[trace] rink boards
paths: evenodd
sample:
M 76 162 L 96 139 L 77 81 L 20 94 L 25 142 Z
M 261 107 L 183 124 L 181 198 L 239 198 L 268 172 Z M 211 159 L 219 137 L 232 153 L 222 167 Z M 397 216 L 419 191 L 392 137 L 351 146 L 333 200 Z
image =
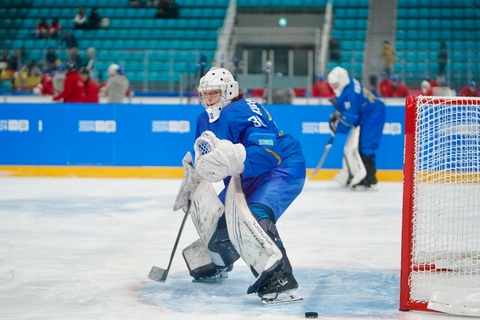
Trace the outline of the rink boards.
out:
M 186 152 L 192 149 L 196 118 L 204 109 L 200 105 L 107 104 L 10 103 L 2 103 L 0 107 L 0 176 L 60 176 L 174 178 L 182 177 L 181 160 Z M 315 167 L 331 135 L 328 126 L 329 115 L 333 110 L 332 105 L 268 105 L 266 107 L 275 120 L 280 129 L 299 139 L 303 147 L 309 171 Z M 387 106 L 387 117 L 380 148 L 377 155 L 378 179 L 385 181 L 402 181 L 405 106 Z M 335 140 L 321 171 L 317 174 L 316 179 L 331 179 L 341 166 L 345 135 L 338 135 Z

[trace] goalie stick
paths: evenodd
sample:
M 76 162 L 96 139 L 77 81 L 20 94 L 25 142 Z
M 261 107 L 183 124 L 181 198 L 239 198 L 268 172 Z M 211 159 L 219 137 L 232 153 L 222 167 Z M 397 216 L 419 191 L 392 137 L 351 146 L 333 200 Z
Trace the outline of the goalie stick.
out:
M 167 269 L 164 269 L 154 266 L 153 265 L 149 273 L 148 278 L 154 281 L 160 282 L 163 283 L 165 282 L 169 272 L 175 253 L 186 221 L 189 214 L 189 213 L 188 209 L 185 214 L 182 222 L 175 242 Z
M 332 146 L 335 136 L 333 133 L 331 137 L 325 146 L 323 153 L 316 166 L 314 170 L 308 177 L 308 179 L 310 179 L 316 175 L 319 171 L 323 165 L 324 162 Z

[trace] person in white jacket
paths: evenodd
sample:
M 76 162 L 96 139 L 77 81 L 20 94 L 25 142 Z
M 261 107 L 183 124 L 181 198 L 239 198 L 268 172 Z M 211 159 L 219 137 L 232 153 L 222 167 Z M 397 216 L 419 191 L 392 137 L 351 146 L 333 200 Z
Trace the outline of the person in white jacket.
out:
M 129 86 L 129 82 L 126 76 L 123 68 L 116 64 L 109 65 L 108 71 L 109 77 L 106 82 L 105 87 L 102 88 L 103 93 L 107 96 L 108 103 L 124 103 L 126 98 L 129 96 L 130 92 Z

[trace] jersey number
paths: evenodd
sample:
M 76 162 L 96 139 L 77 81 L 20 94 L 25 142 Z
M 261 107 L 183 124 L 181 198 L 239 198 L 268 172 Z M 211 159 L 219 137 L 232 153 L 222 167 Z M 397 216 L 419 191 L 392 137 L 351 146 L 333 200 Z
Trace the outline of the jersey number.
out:
M 255 127 L 262 127 L 262 126 L 266 127 L 266 126 L 260 118 L 261 117 L 256 116 L 252 116 L 248 118 L 248 121 L 251 121 Z

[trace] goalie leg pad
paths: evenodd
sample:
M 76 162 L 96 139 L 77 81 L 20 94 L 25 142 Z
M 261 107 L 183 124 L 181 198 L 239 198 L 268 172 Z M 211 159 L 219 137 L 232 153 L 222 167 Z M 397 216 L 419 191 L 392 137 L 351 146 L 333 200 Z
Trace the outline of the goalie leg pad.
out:
M 200 238 L 206 246 L 214 235 L 218 222 L 224 211 L 224 206 L 218 197 L 213 185 L 209 181 L 201 180 L 192 197 L 189 212 Z
M 214 263 L 211 258 L 211 253 L 204 244 L 201 239 L 199 239 L 183 250 L 182 254 L 189 270 L 190 274 L 194 279 L 193 282 L 210 282 L 208 283 L 218 282 L 228 278 L 228 272 L 233 269 L 233 263 L 227 266 L 221 267 Z
M 247 293 L 255 292 L 250 288 L 256 288 L 260 282 L 280 264 L 283 256 L 281 251 L 253 216 L 247 204 L 242 190 L 240 178 L 236 176 L 231 179 L 227 190 L 226 199 L 225 215 L 229 237 L 234 247 L 241 257 L 258 277 L 248 290 Z
M 359 139 L 361 128 L 359 125 L 351 130 L 344 147 L 344 155 L 343 168 L 344 172 L 341 171 L 335 179 L 337 181 L 342 185 L 353 186 L 357 184 L 365 178 L 367 173 L 361 157 L 359 151 Z M 345 182 L 346 177 L 345 170 L 348 172 L 348 177 Z

